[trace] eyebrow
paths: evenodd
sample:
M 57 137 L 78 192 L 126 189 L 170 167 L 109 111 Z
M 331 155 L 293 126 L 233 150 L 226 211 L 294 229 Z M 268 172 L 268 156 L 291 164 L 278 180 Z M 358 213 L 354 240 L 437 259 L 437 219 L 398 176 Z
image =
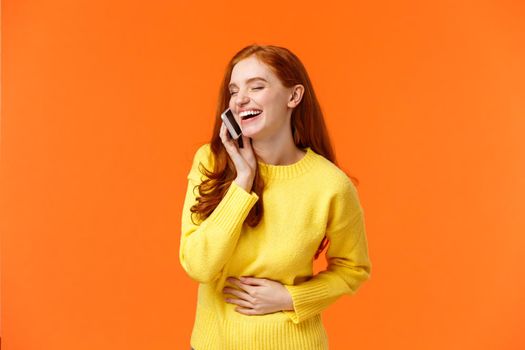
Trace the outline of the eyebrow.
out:
M 267 80 L 261 77 L 253 77 L 248 79 L 244 82 L 248 83 L 255 80 L 261 80 L 267 82 L 268 82 Z M 230 88 L 234 86 L 238 86 L 234 83 L 231 83 L 227 86 Z

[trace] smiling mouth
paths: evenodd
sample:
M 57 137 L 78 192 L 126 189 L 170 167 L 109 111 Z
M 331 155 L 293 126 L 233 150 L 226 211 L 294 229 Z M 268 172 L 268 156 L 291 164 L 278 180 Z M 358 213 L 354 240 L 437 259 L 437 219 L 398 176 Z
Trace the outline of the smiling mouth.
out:
M 259 116 L 262 112 L 262 111 L 256 114 L 252 114 L 242 117 L 241 116 L 241 120 L 245 120 Z

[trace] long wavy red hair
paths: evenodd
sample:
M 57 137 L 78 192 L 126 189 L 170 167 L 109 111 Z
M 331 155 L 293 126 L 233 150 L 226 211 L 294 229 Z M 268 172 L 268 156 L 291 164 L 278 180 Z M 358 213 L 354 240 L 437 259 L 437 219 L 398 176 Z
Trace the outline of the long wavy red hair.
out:
M 198 219 L 203 220 L 209 216 L 221 201 L 237 174 L 235 167 L 222 143 L 219 133 L 222 122 L 221 113 L 229 106 L 230 96 L 228 86 L 233 68 L 238 62 L 253 55 L 268 66 L 286 88 L 298 84 L 305 86 L 302 100 L 293 110 L 291 116 L 291 126 L 294 143 L 299 148 L 309 147 L 314 151 L 338 166 L 323 116 L 321 108 L 306 70 L 304 66 L 297 56 L 286 48 L 270 45 L 260 45 L 254 44 L 245 47 L 235 54 L 228 64 L 220 87 L 214 126 L 210 142 L 214 163 L 213 169 L 206 169 L 201 163 L 199 167 L 201 172 L 206 178 L 197 186 L 199 193 L 196 204 L 191 207 L 192 214 L 197 214 Z M 263 214 L 263 191 L 265 184 L 257 168 L 252 189 L 260 198 L 249 213 L 245 221 L 249 226 L 254 227 L 259 223 Z M 313 259 L 317 259 L 329 242 L 326 235 L 321 242 Z M 358 179 L 346 173 L 352 180 L 354 184 L 358 185 Z

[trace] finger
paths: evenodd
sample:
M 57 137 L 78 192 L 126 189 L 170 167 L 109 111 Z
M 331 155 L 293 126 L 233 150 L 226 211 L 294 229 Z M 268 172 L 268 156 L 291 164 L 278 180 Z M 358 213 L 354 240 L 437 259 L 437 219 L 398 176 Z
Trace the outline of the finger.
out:
M 228 277 L 226 280 L 226 282 L 233 284 L 235 286 L 236 286 L 240 287 L 241 285 L 240 280 L 238 278 L 232 277 Z
M 239 296 L 239 293 L 237 289 L 231 288 L 229 288 L 227 287 L 223 289 L 223 292 L 226 296 L 226 294 L 234 296 Z
M 251 303 L 255 302 L 255 298 L 250 295 L 250 294 L 240 290 L 232 288 L 226 288 L 222 290 L 225 294 L 229 294 L 237 297 L 240 299 L 248 302 Z
M 243 314 L 248 315 L 259 315 L 259 314 L 255 309 L 251 309 L 236 307 L 235 310 L 236 311 Z
M 261 285 L 265 285 L 265 279 L 256 278 L 250 277 L 240 277 L 241 284 L 242 283 L 246 285 L 251 285 L 256 286 Z
M 227 133 L 227 129 L 224 123 L 225 122 L 222 122 L 220 130 L 220 135 L 221 139 L 223 142 L 224 143 L 228 142 L 229 140 Z
M 226 280 L 230 283 L 242 290 L 250 292 L 252 287 L 242 283 L 240 280 L 235 278 L 230 277 Z
M 244 148 L 246 148 L 248 143 L 249 143 L 249 138 L 245 136 L 245 135 L 241 133 L 240 139 L 241 137 L 242 139 L 242 141 L 244 145 Z
M 220 135 L 222 140 L 226 147 L 230 147 L 231 149 L 236 148 L 234 144 L 234 140 L 229 133 L 229 132 L 226 126 L 223 121 L 223 123 L 221 125 Z
M 224 143 L 224 134 L 223 136 L 224 123 L 221 123 L 219 135 L 220 137 L 222 142 Z
M 221 126 L 220 135 L 222 141 L 227 151 L 230 155 L 230 157 L 235 158 L 239 156 L 240 156 L 236 146 L 227 129 L 227 128 L 223 122 Z
M 221 137 L 223 140 L 224 141 L 230 142 L 233 140 L 224 122 L 222 122 L 220 131 Z
M 244 147 L 240 150 L 246 160 L 249 160 L 251 164 L 253 164 L 255 160 L 255 153 L 253 149 L 252 140 L 251 138 L 246 136 L 242 135 Z
M 253 308 L 253 305 L 249 302 L 241 299 L 233 298 L 227 298 L 225 301 L 229 303 L 238 305 L 246 308 L 251 309 Z

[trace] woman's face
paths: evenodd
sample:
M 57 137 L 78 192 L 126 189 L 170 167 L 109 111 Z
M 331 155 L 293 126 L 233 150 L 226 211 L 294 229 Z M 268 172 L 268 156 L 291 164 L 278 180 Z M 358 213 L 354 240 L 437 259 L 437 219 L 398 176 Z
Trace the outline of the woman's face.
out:
M 284 128 L 290 128 L 290 118 L 292 109 L 288 105 L 289 100 L 292 95 L 292 89 L 284 87 L 276 76 L 269 67 L 260 61 L 255 56 L 251 56 L 235 64 L 233 69 L 229 86 L 230 98 L 229 106 L 241 128 L 243 135 L 255 139 L 270 138 L 280 132 Z M 243 112 L 251 110 L 260 111 L 262 112 L 258 115 L 245 120 L 246 116 Z

